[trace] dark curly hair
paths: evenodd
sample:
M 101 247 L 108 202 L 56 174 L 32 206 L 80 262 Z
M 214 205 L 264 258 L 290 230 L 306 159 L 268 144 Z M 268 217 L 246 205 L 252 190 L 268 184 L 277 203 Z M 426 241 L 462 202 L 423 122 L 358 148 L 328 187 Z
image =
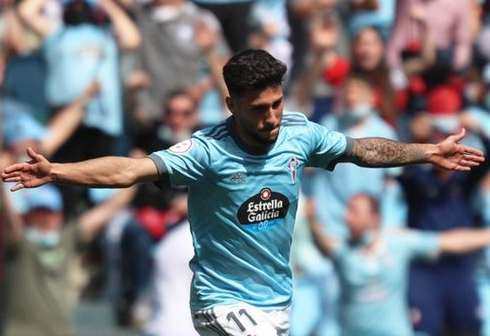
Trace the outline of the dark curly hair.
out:
M 275 58 L 264 50 L 258 49 L 247 49 L 236 54 L 227 62 L 223 68 L 223 76 L 230 95 L 232 96 L 263 89 L 273 86 L 278 86 L 282 85 L 287 68 L 285 64 Z

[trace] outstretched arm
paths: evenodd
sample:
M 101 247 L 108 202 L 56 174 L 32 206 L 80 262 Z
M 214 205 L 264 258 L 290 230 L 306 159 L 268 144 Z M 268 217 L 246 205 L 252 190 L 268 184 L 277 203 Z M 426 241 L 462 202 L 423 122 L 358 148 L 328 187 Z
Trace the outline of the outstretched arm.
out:
M 440 234 L 439 247 L 441 253 L 456 254 L 460 254 L 472 252 L 490 245 L 490 229 L 472 229 L 462 228 L 460 229 L 455 229 L 444 232 Z
M 448 137 L 442 142 L 435 144 L 404 143 L 383 138 L 366 138 L 354 139 L 352 149 L 340 159 L 340 162 L 351 162 L 364 167 L 385 167 L 400 166 L 421 163 L 430 163 L 441 168 L 450 170 L 469 171 L 472 167 L 477 166 L 484 161 L 483 152 L 474 148 L 463 145 L 459 143 L 465 137 L 465 128 L 459 133 Z
M 30 161 L 12 165 L 6 168 L 2 174 L 2 179 L 6 182 L 13 182 L 17 183 L 10 190 L 15 191 L 24 188 L 33 188 L 50 182 L 88 187 L 103 187 L 124 188 L 140 182 L 156 181 L 158 178 L 158 171 L 156 165 L 148 158 L 107 157 L 98 158 L 74 163 L 51 163 L 43 156 L 35 152 L 32 148 L 28 148 L 27 153 L 31 159 Z

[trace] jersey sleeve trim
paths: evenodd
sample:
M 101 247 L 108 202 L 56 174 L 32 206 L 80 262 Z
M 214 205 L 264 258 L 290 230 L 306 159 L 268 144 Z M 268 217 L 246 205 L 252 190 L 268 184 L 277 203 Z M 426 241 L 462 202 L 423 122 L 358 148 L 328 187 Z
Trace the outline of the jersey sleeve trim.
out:
M 349 136 L 345 136 L 346 140 L 346 145 L 344 150 L 343 155 L 350 153 L 352 149 L 354 144 L 354 140 L 350 137 Z M 332 171 L 334 170 L 337 163 L 339 163 L 339 160 L 342 155 L 340 157 L 332 161 L 326 168 L 327 170 Z
M 153 153 L 148 156 L 148 158 L 156 165 L 159 177 L 160 177 L 159 180 L 154 182 L 155 186 L 156 186 L 161 189 L 164 189 L 171 186 L 169 172 L 167 166 L 164 161 L 161 157 L 154 153 Z

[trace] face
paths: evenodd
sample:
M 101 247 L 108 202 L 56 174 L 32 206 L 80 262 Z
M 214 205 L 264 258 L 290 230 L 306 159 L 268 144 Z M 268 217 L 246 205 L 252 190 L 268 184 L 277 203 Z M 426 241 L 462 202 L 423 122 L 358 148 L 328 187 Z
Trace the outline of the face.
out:
M 372 208 L 371 203 L 369 199 L 366 195 L 356 195 L 349 200 L 344 218 L 344 219 L 350 230 L 352 240 L 356 241 L 358 239 L 367 231 L 376 227 L 379 220 L 379 216 Z
M 197 124 L 197 113 L 194 102 L 192 98 L 186 95 L 179 95 L 170 99 L 167 103 L 165 114 L 165 124 L 174 132 L 180 132 L 192 130 Z
M 344 90 L 344 100 L 345 108 L 351 110 L 357 106 L 361 104 L 367 104 L 373 107 L 374 99 L 374 94 L 372 90 L 369 85 L 361 80 L 351 78 L 345 83 Z
M 354 41 L 353 46 L 353 56 L 356 62 L 362 69 L 367 71 L 375 69 L 382 61 L 384 53 L 384 44 L 380 36 L 375 30 L 371 29 L 364 29 L 359 33 Z
M 273 144 L 277 139 L 279 133 L 283 112 L 283 93 L 281 85 L 273 87 L 269 87 L 263 90 L 250 93 L 241 97 L 227 97 L 226 102 L 230 112 L 234 115 L 236 130 L 240 139 L 250 146 L 255 148 L 259 148 Z
M 61 212 L 48 210 L 43 208 L 36 208 L 36 209 L 29 210 L 25 216 L 25 219 L 28 224 L 33 226 L 40 231 L 46 233 L 58 230 L 61 226 L 63 221 L 63 217 Z

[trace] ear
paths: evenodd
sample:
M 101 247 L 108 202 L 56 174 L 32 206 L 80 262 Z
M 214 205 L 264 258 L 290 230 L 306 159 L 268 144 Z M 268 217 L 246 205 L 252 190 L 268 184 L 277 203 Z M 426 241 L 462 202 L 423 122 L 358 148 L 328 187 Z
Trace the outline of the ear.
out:
M 235 104 L 233 100 L 230 96 L 228 96 L 225 98 L 225 102 L 227 107 L 229 111 L 233 114 L 235 113 Z

